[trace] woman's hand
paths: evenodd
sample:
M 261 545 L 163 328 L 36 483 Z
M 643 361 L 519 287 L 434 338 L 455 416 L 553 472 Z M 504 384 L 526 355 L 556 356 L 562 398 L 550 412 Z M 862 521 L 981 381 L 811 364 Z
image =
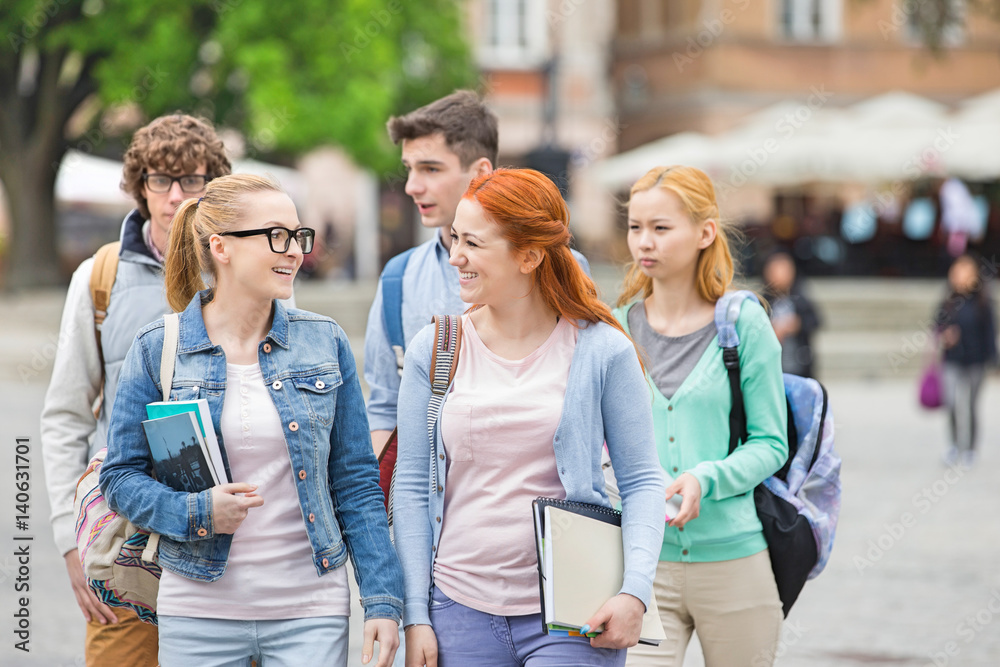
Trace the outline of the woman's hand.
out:
M 399 644 L 397 623 L 390 619 L 381 618 L 364 621 L 364 635 L 362 655 L 362 664 L 368 665 L 374 654 L 374 642 L 378 641 L 379 645 L 378 661 L 376 667 L 390 667 Z
M 438 661 L 438 648 L 435 634 L 431 625 L 413 625 L 405 629 L 405 648 L 406 654 L 405 667 L 437 667 Z
M 681 528 L 688 522 L 697 518 L 700 513 L 700 500 L 702 492 L 700 484 L 696 478 L 689 473 L 683 473 L 666 488 L 666 499 L 669 500 L 674 494 L 680 494 L 683 500 L 678 514 L 667 523 L 672 527 Z
M 263 498 L 252 493 L 257 489 L 257 485 L 246 483 L 230 483 L 215 486 L 211 489 L 212 511 L 215 534 L 233 534 L 245 519 L 251 507 L 258 507 L 264 504 Z M 240 493 L 246 494 L 241 496 L 235 495 Z
M 585 634 L 594 628 L 604 625 L 604 629 L 602 633 L 590 639 L 593 648 L 625 649 L 634 646 L 638 643 L 642 626 L 642 619 L 645 612 L 645 607 L 639 599 L 629 594 L 620 593 L 606 602 L 588 622 L 581 629 L 581 633 Z

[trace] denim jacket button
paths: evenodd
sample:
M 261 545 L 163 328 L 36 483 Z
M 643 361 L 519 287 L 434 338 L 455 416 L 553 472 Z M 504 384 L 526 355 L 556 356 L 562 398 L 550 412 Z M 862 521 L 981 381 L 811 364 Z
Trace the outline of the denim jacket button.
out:
M 305 480 L 307 476 L 307 474 L 305 470 L 300 470 L 298 474 L 298 476 L 301 480 Z
M 272 348 L 270 344 L 269 343 L 265 343 L 262 348 L 265 353 L 270 353 Z
M 296 421 L 291 421 L 288 426 L 289 430 L 294 432 L 298 430 L 299 426 Z
M 310 513 L 308 516 L 308 520 L 312 523 L 315 522 L 315 517 L 314 513 Z
M 444 460 L 445 458 L 444 454 L 439 454 L 439 458 L 440 460 Z
M 282 387 L 282 382 L 279 380 L 275 380 L 272 384 L 272 388 L 275 390 L 280 390 Z
M 320 390 L 324 389 L 326 385 L 325 384 L 322 380 L 317 380 L 315 384 L 315 389 Z
M 329 567 L 329 560 L 326 558 L 324 558 L 321 563 L 323 564 L 321 565 L 325 568 Z
M 438 516 L 437 518 L 436 516 L 436 521 L 439 523 L 441 523 L 442 520 L 440 516 Z
M 203 527 L 202 527 L 197 530 L 197 535 L 201 537 L 205 537 L 206 536 L 208 531 Z

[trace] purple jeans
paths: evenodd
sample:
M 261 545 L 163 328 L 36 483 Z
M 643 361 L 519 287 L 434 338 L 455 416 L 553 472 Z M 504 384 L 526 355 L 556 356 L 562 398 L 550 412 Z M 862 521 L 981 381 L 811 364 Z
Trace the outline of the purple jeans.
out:
M 517 616 L 498 616 L 474 610 L 450 599 L 435 586 L 433 590 L 430 614 L 431 623 L 437 638 L 440 667 L 623 667 L 626 657 L 626 650 L 592 648 L 587 638 L 550 636 L 544 633 L 540 614 Z

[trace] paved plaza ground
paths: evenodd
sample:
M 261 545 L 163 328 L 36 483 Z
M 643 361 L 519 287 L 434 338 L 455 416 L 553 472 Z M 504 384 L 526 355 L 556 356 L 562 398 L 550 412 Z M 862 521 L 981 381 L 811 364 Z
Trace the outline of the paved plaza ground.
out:
M 1000 409 L 1000 382 L 996 374 L 989 376 L 982 399 L 981 456 L 972 470 L 950 469 L 941 464 L 945 426 L 943 413 L 920 411 L 916 401 L 914 377 L 893 377 L 874 380 L 835 379 L 827 383 L 835 416 L 837 447 L 843 459 L 843 507 L 833 557 L 824 574 L 808 584 L 788 619 L 776 664 L 782 667 L 808 667 L 881 665 L 1000 666 Z M 0 327 L 0 602 L 0 666 L 82 666 L 84 625 L 50 534 L 37 422 L 50 370 L 51 348 L 58 326 L 60 294 L 46 293 L 31 299 L 0 298 L 0 309 L 7 313 Z M 25 532 L 15 528 L 15 438 L 29 439 L 32 481 L 29 528 Z M 17 597 L 30 597 L 30 654 L 15 650 Z M 30 592 L 17 593 L 18 565 L 15 548 L 30 544 Z M 360 665 L 360 610 L 355 611 L 351 666 Z M 685 665 L 703 665 L 695 646 Z M 344 320 L 364 321 L 356 305 Z M 347 330 L 359 346 L 356 326 Z M 16 542 L 15 537 L 32 536 L 32 542 Z

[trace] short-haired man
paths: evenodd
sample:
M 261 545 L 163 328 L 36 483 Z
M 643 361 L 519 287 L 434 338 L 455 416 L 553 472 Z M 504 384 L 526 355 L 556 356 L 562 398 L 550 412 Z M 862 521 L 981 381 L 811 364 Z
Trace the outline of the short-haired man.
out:
M 498 120 L 473 91 L 460 90 L 403 116 L 391 118 L 387 123 L 390 139 L 402 149 L 401 160 L 408 174 L 405 190 L 418 207 L 422 225 L 438 229 L 433 238 L 412 250 L 402 277 L 402 327 L 406 345 L 436 315 L 461 313 L 470 306 L 460 299 L 457 268 L 449 264 L 452 225 L 458 204 L 474 177 L 491 172 L 496 166 L 498 154 Z M 367 323 L 364 353 L 365 378 L 370 388 L 368 410 L 373 446 L 378 452 L 395 427 L 400 377 L 396 353 L 391 347 L 383 313 L 383 282 L 381 278 Z M 581 254 L 573 252 L 588 274 L 589 266 Z
M 135 198 L 137 207 L 126 216 L 121 228 L 117 272 L 101 334 L 101 350 L 94 334 L 94 305 L 89 286 L 95 260 L 87 258 L 74 273 L 67 294 L 60 330 L 59 345 L 41 417 L 41 440 L 55 543 L 64 557 L 74 594 L 87 622 L 86 665 L 157 666 L 157 627 L 141 622 L 133 612 L 104 605 L 88 587 L 80 563 L 74 527 L 73 502 L 76 485 L 90 458 L 106 444 L 110 409 L 114 402 L 120 366 L 138 330 L 171 310 L 166 300 L 162 264 L 173 214 L 184 199 L 203 195 L 207 181 L 232 172 L 223 144 L 208 122 L 181 114 L 161 117 L 136 132 L 124 158 L 122 188 Z M 96 419 L 93 410 L 103 388 L 103 399 Z

